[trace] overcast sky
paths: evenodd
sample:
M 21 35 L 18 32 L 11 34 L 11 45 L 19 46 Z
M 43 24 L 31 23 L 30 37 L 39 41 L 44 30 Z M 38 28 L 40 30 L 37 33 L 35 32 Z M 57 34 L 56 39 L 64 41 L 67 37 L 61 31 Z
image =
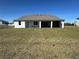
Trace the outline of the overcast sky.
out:
M 57 16 L 61 18 L 65 19 L 65 22 L 73 22 L 77 19 L 75 18 L 79 16 L 79 0 L 0 0 L 0 19 L 3 19 L 8 21 L 12 21 L 17 18 L 21 16 L 35 14 L 45 14 Z

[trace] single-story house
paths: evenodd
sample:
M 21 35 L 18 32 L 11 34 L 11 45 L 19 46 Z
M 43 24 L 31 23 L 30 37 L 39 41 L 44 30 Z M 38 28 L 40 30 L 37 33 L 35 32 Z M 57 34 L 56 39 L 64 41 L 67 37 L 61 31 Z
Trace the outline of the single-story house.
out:
M 75 22 L 74 24 L 75 26 L 79 26 L 79 17 L 78 17 Z
M 59 18 L 56 16 L 42 15 L 32 15 L 30 16 L 23 16 L 15 20 L 14 21 L 14 27 L 17 28 L 64 28 L 64 20 Z
M 13 21 L 12 23 L 9 23 L 8 26 L 14 26 L 14 25 Z
M 0 20 L 0 25 L 8 25 L 8 22 L 1 19 Z

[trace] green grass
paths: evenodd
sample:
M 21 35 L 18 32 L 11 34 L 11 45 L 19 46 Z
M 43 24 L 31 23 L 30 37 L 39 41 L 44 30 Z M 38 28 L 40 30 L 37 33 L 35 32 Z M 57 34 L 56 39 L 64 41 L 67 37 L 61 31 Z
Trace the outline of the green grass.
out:
M 0 59 L 79 59 L 79 27 L 75 27 L 73 26 L 71 27 L 65 27 L 64 29 L 56 28 L 50 29 L 46 28 L 42 29 L 14 29 L 10 28 L 6 29 L 0 29 Z

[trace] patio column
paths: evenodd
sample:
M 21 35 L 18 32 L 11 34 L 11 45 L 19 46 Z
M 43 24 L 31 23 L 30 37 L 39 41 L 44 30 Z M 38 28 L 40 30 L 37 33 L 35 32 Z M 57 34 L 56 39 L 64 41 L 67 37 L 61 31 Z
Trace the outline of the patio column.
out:
M 51 21 L 51 29 L 53 26 L 53 21 Z
M 39 21 L 39 28 L 41 28 L 41 21 Z
M 61 21 L 61 28 L 64 28 L 64 21 Z

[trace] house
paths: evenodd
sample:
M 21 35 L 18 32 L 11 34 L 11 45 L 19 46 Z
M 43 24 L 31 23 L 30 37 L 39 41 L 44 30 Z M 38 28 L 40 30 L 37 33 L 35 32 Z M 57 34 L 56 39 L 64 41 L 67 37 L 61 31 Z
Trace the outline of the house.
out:
M 0 20 L 0 29 L 4 28 L 8 28 L 8 22 L 1 19 Z
M 79 26 L 79 17 L 78 17 L 75 22 L 74 24 L 75 26 Z
M 17 28 L 64 28 L 64 20 L 59 18 L 56 16 L 42 15 L 32 15 L 30 16 L 23 16 L 15 20 L 14 21 L 14 27 Z
M 0 25 L 8 25 L 8 22 L 1 19 L 0 20 Z
M 12 23 L 9 23 L 8 26 L 14 26 L 14 25 L 13 21 Z

